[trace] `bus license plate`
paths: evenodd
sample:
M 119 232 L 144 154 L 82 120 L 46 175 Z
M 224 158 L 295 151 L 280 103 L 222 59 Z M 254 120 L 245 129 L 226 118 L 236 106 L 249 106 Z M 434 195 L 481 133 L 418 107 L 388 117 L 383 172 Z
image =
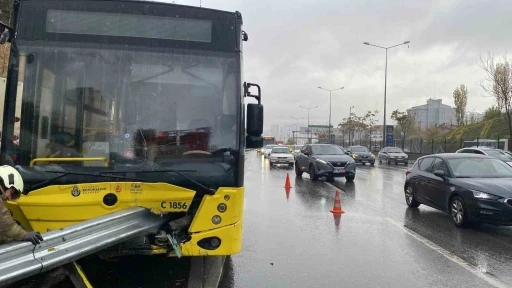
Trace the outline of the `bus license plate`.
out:
M 340 169 L 342 168 L 338 169 L 336 169 L 335 168 L 334 173 L 344 173 L 345 172 L 344 169 Z

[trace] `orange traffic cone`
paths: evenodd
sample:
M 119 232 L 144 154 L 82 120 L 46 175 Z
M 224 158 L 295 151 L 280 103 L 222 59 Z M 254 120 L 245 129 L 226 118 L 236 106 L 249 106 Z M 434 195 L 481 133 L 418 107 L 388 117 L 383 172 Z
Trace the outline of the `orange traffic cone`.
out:
M 291 188 L 285 188 L 286 197 L 287 201 L 289 198 Z
M 341 218 L 341 214 L 333 214 L 333 215 L 335 226 L 336 231 L 339 231 L 340 222 Z
M 338 190 L 336 190 L 335 200 L 334 202 L 334 206 L 332 210 L 330 212 L 335 214 L 339 214 L 346 213 L 342 210 L 341 206 L 341 202 L 340 195 Z
M 289 175 L 287 172 L 286 176 L 286 180 L 284 188 L 292 188 L 291 184 L 290 183 Z

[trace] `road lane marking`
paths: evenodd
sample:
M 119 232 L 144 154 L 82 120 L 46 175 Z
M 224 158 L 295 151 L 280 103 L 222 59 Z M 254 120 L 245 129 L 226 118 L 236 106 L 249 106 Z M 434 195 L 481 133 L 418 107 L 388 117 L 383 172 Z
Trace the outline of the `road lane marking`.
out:
M 392 218 L 386 217 L 389 222 L 424 244 L 428 247 L 436 251 L 448 259 L 461 266 L 465 269 L 494 287 L 501 288 L 511 288 L 511 286 L 503 282 L 497 278 L 483 271 L 477 267 L 469 263 L 457 256 L 453 253 L 439 246 L 426 238 L 411 230 L 405 227 L 398 221 Z M 343 193 L 347 193 L 341 188 L 337 187 L 330 183 L 323 182 L 335 190 L 339 190 Z M 371 209 L 383 212 L 380 208 L 374 206 L 369 203 L 363 203 Z
M 332 184 L 328 182 L 323 182 L 332 188 L 336 190 L 340 190 L 341 193 L 347 193 L 341 188 L 337 187 Z
M 446 258 L 457 264 L 461 266 L 465 269 L 494 287 L 501 288 L 508 288 L 512 287 L 512 286 L 508 285 L 497 278 L 483 271 L 477 267 L 469 263 L 457 256 L 453 253 L 439 246 L 426 238 L 402 225 L 401 223 L 395 220 L 390 218 L 386 218 L 390 223 L 397 227 L 424 244 L 428 247 L 436 251 Z

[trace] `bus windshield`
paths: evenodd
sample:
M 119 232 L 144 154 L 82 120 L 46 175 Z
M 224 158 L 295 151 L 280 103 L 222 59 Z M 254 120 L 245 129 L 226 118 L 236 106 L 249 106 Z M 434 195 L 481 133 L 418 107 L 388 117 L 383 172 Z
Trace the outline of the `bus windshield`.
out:
M 15 164 L 26 165 L 37 158 L 101 157 L 117 169 L 150 163 L 174 169 L 186 167 L 196 170 L 204 170 L 204 165 L 216 165 L 218 173 L 233 174 L 234 162 L 232 151 L 238 151 L 241 145 L 239 121 L 241 105 L 240 94 L 240 61 L 236 53 L 210 50 L 168 48 L 146 42 L 140 45 L 120 45 L 115 37 L 109 38 L 108 27 L 96 28 L 103 39 L 101 43 L 64 41 L 57 37 L 49 42 L 34 41 L 23 33 L 13 43 L 17 48 L 19 88 L 16 101 L 22 101 L 19 147 L 20 154 Z M 87 19 L 85 12 L 69 12 L 65 15 L 60 15 L 54 10 L 48 10 L 46 31 L 68 33 L 67 29 L 80 29 L 76 26 L 70 27 L 63 23 L 72 16 Z M 204 30 L 210 26 L 199 23 L 197 29 L 201 29 L 192 41 L 207 41 Z M 154 21 L 142 21 L 137 24 L 138 31 L 154 29 Z M 74 166 L 101 168 L 104 161 L 81 162 Z M 31 13 L 22 13 L 22 28 L 31 25 Z M 154 33 L 143 37 L 183 37 L 179 35 L 158 35 Z M 118 26 L 113 36 L 125 35 L 129 30 L 119 31 Z M 87 37 L 77 36 L 78 41 Z M 63 165 L 56 161 L 53 165 Z M 55 22 L 50 17 L 60 20 Z M 94 25 L 90 20 L 87 25 Z

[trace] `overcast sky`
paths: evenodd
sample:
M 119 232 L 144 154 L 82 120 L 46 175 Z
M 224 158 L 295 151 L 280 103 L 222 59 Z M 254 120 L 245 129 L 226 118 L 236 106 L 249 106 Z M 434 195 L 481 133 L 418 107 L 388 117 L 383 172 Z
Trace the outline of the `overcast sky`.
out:
M 428 98 L 443 99 L 443 103 L 453 106 L 453 90 L 462 83 L 468 87 L 468 111 L 482 112 L 494 103 L 493 98 L 488 98 L 478 84 L 486 77 L 478 66 L 479 57 L 489 52 L 502 56 L 511 50 L 512 38 L 509 33 L 512 22 L 512 3 L 508 0 L 471 1 L 381 0 L 324 1 L 208 0 L 202 0 L 203 7 L 232 11 L 238 10 L 243 14 L 244 30 L 249 34 L 249 41 L 244 43 L 244 80 L 262 85 L 262 99 L 265 109 L 265 126 L 267 130 L 272 124 L 291 124 L 296 122 L 290 116 L 304 117 L 302 123 L 306 124 L 307 112 L 298 106 L 319 106 L 310 113 L 310 124 L 328 124 L 329 100 L 328 92 L 319 90 L 318 86 L 332 89 L 344 86 L 344 90 L 333 92 L 332 101 L 332 122 L 334 126 L 349 114 L 349 106 L 354 106 L 357 114 L 377 109 L 381 112 L 378 118 L 382 121 L 384 85 L 385 50 L 364 45 L 366 41 L 381 46 L 391 46 L 409 40 L 411 44 L 389 49 L 388 54 L 387 114 L 396 109 L 404 110 L 413 106 L 424 104 Z M 176 0 L 175 3 L 198 6 L 199 0 Z

